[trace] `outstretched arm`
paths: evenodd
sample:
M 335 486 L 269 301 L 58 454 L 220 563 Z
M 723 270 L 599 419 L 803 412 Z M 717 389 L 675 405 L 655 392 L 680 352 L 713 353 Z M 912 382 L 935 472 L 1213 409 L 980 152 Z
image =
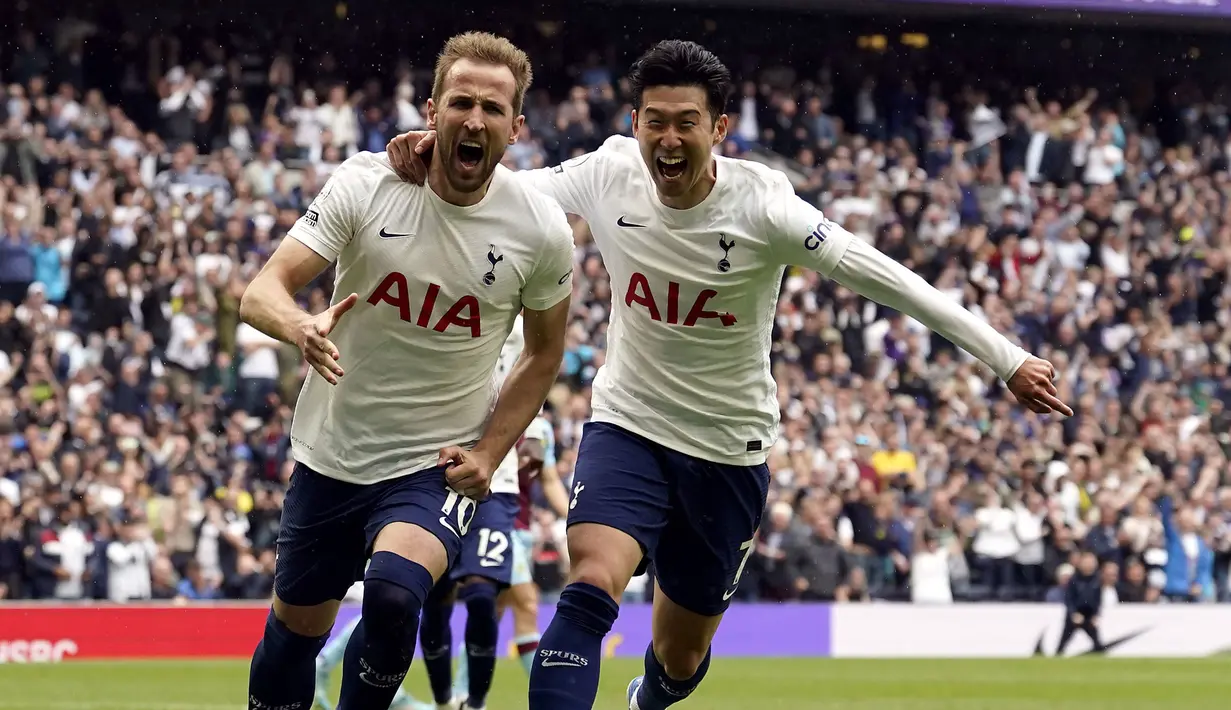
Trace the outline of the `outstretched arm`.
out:
M 770 234 L 783 263 L 811 268 L 867 298 L 911 316 L 984 362 L 1004 381 L 1022 404 L 1037 412 L 1059 412 L 1071 417 L 1073 411 L 1059 399 L 1053 381 L 1056 372 L 1050 363 L 1034 357 L 1014 344 L 988 324 L 947 297 L 915 273 L 841 227 L 826 219 L 817 209 L 795 195 L 783 177 L 770 212 Z

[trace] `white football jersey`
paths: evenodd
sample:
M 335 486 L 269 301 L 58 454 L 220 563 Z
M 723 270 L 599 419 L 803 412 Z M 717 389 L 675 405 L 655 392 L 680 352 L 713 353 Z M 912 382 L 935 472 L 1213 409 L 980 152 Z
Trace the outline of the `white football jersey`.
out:
M 613 423 L 683 453 L 723 464 L 752 465 L 763 463 L 779 432 L 779 404 L 770 366 L 772 330 L 785 265 L 800 265 L 831 277 L 849 250 L 858 257 L 841 269 L 844 279 L 854 271 L 871 272 L 867 289 L 892 303 L 922 281 L 829 220 L 795 193 L 785 175 L 758 163 L 716 156 L 717 185 L 702 203 L 685 211 L 663 206 L 634 138 L 614 136 L 598 150 L 555 167 L 516 173 L 517 177 L 554 198 L 566 210 L 587 220 L 611 278 L 612 308 L 606 359 L 593 384 L 593 419 Z M 958 321 L 959 345 L 977 341 L 976 354 L 998 362 L 997 373 L 1015 368 L 1026 355 L 985 324 L 972 324 L 961 307 L 930 304 L 935 314 Z M 894 283 L 872 283 L 890 266 Z
M 519 314 L 501 350 L 495 371 L 493 375 L 495 386 L 498 392 L 524 349 L 523 317 Z M 514 446 L 493 474 L 490 490 L 494 493 L 511 493 L 515 494 L 519 492 L 518 461 L 516 446 Z
M 295 459 L 328 476 L 356 483 L 375 483 L 436 465 L 439 448 L 450 445 L 472 446 L 479 439 L 499 393 L 493 373 L 504 342 L 523 307 L 545 311 L 571 295 L 572 233 L 558 204 L 513 179 L 509 170 L 499 166 L 482 201 L 465 208 L 442 201 L 430 188 L 401 182 L 383 155 L 364 152 L 350 158 L 338 168 L 288 235 L 337 265 L 334 303 L 355 292 L 361 299 L 329 336 L 339 350 L 345 375 L 335 387 L 313 371 L 308 376 L 296 408 L 291 435 Z

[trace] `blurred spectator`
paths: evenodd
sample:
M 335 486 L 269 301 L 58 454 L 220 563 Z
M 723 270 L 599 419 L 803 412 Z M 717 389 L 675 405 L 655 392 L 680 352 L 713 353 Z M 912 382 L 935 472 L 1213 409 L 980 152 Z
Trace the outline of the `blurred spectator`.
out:
M 770 352 L 781 413 L 781 436 L 770 452 L 771 498 L 738 598 L 873 598 L 895 600 L 1063 599 L 1074 565 L 1086 549 L 1107 563 L 1103 588 L 1121 603 L 1231 600 L 1231 213 L 1226 209 L 1231 153 L 1225 122 L 1202 107 L 1220 105 L 1223 78 L 1194 72 L 1154 102 L 1123 82 L 1134 60 L 1110 46 L 1098 72 L 1065 73 L 1065 86 L 1045 86 L 1046 72 L 1007 53 L 962 62 L 962 29 L 942 48 L 855 54 L 842 41 L 784 71 L 781 54 L 799 28 L 780 27 L 781 38 L 757 48 L 745 34 L 730 136 L 718 151 L 783 167 L 801 195 L 1058 369 L 1057 388 L 1078 414 L 1064 422 L 1020 408 L 986 369 L 913 321 L 800 268 L 784 273 Z M 267 597 L 279 513 L 290 472 L 288 425 L 305 369 L 290 350 L 238 322 L 238 300 L 247 284 L 343 159 L 424 123 L 431 68 L 397 56 L 339 61 L 339 37 L 268 48 L 235 25 L 226 34 L 157 32 L 118 62 L 22 29 L 5 53 L 0 101 L 0 594 L 9 598 Z M 643 50 L 643 36 L 570 25 L 565 41 L 526 28 L 526 48 L 545 63 L 525 106 L 526 128 L 504 160 L 513 170 L 549 166 L 630 130 L 628 85 L 607 58 Z M 586 224 L 573 218 L 577 285 L 561 377 L 545 411 L 556 428 L 560 473 L 570 475 L 595 375 L 604 361 L 612 285 Z M 542 511 L 535 516 L 535 573 L 549 602 L 568 572 L 563 522 Z M 333 274 L 326 273 L 301 295 L 314 313 L 327 306 Z M 1118 93 L 1068 86 L 1070 77 L 1105 77 Z M 111 549 L 151 553 L 127 566 L 111 564 Z M 130 520 L 148 520 L 150 539 L 135 546 Z M 628 600 L 645 598 L 652 588 L 644 576 L 629 586 Z M 149 592 L 120 592 L 145 571 Z
M 1117 584 L 1117 598 L 1122 603 L 1153 603 L 1159 600 L 1161 590 L 1156 586 L 1149 584 L 1146 577 L 1146 568 L 1139 560 L 1131 559 L 1127 562 L 1123 580 Z
M 106 554 L 109 565 L 107 598 L 114 602 L 148 600 L 152 598 L 151 568 L 159 552 L 144 523 L 132 517 L 121 520 L 116 529 L 117 537 L 107 545 Z
M 984 582 L 988 589 L 988 595 L 1001 600 L 1011 600 L 1014 596 L 1014 558 L 1020 551 L 1021 545 L 1015 531 L 1016 518 L 1014 510 L 1004 505 L 1000 494 L 990 489 L 984 496 L 984 505 L 976 511 L 975 518 L 978 528 L 972 546 Z
M 753 599 L 758 597 L 778 601 L 784 601 L 793 598 L 797 591 L 791 562 L 788 558 L 788 547 L 792 542 L 792 537 L 798 533 L 792 529 L 794 515 L 791 506 L 784 501 L 777 501 L 770 506 L 767 522 L 758 530 L 752 556 L 749 560 L 745 573 L 749 577 L 746 584 L 742 583 L 736 594 L 748 594 L 750 589 Z
M 910 589 L 911 593 L 910 602 L 926 604 L 948 604 L 954 601 L 950 578 L 949 550 L 941 544 L 936 533 L 920 526 L 914 553 L 911 561 Z
M 193 561 L 188 564 L 185 575 L 177 587 L 177 596 L 189 601 L 199 601 L 215 599 L 221 597 L 218 574 L 204 571 L 199 563 Z
M 794 591 L 799 599 L 806 601 L 848 601 L 852 568 L 848 561 L 846 552 L 837 541 L 833 521 L 824 515 L 817 515 L 810 522 L 811 529 L 799 537 L 787 550 L 787 564 L 792 571 Z M 861 583 L 860 590 L 867 593 L 866 579 Z
M 1170 495 L 1165 495 L 1158 501 L 1167 545 L 1166 582 L 1164 593 L 1168 600 L 1175 602 L 1195 602 L 1212 600 L 1215 595 L 1213 584 L 1213 553 L 1198 529 L 1194 511 L 1187 506 L 1176 512 L 1174 498 Z

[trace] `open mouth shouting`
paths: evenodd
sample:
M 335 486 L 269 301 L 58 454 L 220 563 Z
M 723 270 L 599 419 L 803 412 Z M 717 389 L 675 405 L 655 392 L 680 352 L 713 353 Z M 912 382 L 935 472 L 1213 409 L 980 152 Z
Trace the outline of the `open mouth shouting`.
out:
M 482 164 L 485 152 L 482 144 L 475 140 L 462 140 L 458 145 L 456 152 L 456 157 L 462 168 L 469 170 L 475 169 Z
M 687 168 L 687 159 L 681 156 L 656 157 L 655 164 L 657 169 L 662 178 L 668 181 L 672 181 L 677 180 L 683 176 Z

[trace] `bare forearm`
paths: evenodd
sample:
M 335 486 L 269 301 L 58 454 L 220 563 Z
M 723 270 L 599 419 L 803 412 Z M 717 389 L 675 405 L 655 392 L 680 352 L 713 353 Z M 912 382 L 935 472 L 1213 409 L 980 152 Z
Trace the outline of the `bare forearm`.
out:
M 545 353 L 523 354 L 514 365 L 501 390 L 496 407 L 480 440 L 475 447 L 474 452 L 490 455 L 492 461 L 502 460 L 539 412 L 559 371 L 562 353 L 555 352 Z
M 296 339 L 303 323 L 312 317 L 299 307 L 292 294 L 275 279 L 258 277 L 246 289 L 240 303 L 240 315 L 242 320 L 262 332 L 285 343 L 297 345 Z

